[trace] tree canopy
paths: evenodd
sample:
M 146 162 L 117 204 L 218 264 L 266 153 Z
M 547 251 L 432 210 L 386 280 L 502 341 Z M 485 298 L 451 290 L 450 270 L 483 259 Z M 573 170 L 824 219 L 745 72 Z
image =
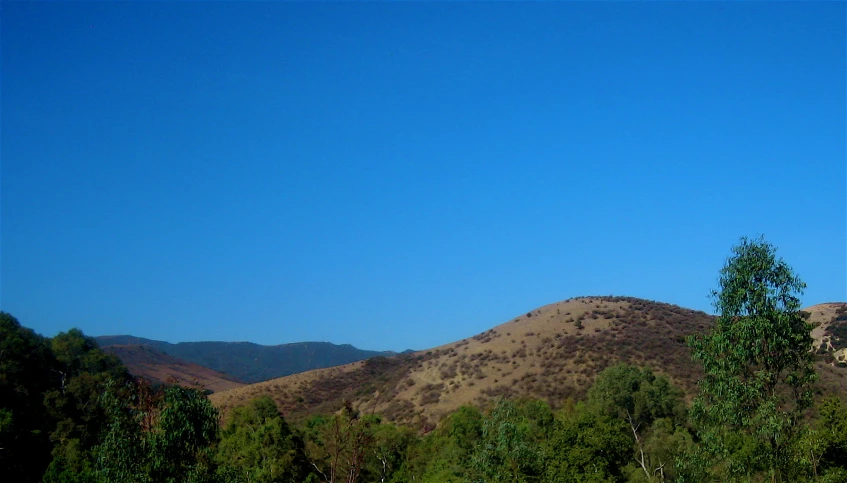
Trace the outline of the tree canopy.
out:
M 711 293 L 718 316 L 716 327 L 707 335 L 689 338 L 694 359 L 702 363 L 705 375 L 700 382 L 700 392 L 693 406 L 693 416 L 700 426 L 705 450 L 722 463 L 725 479 L 743 479 L 758 471 L 766 472 L 772 481 L 787 481 L 792 473 L 790 451 L 800 434 L 802 413 L 812 404 L 811 385 L 816 379 L 813 363 L 811 328 L 800 312 L 800 298 L 806 286 L 787 264 L 776 256 L 776 249 L 763 239 L 752 240 L 743 237 L 720 272 L 719 288 Z

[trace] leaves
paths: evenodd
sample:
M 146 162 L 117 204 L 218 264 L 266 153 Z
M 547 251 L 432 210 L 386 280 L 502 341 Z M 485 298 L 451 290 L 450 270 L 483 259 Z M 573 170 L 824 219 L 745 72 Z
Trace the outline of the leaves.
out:
M 692 413 L 700 428 L 702 440 L 712 446 L 707 448 L 716 461 L 724 460 L 724 465 L 714 465 L 729 478 L 739 478 L 756 468 L 777 479 L 790 472 L 790 448 L 800 434 L 800 418 L 812 401 L 811 385 L 816 379 L 813 366 L 811 327 L 801 314 L 799 296 L 806 286 L 782 259 L 777 259 L 775 248 L 762 239 L 753 241 L 743 238 L 720 273 L 720 289 L 712 293 L 719 317 L 714 331 L 702 337 L 688 339 L 695 359 L 703 364 L 705 376 L 700 383 L 700 394 L 693 404 Z M 751 437 L 755 447 L 751 450 L 745 445 L 731 452 L 728 435 L 734 433 Z
M 481 438 L 471 458 L 470 465 L 475 475 L 474 481 L 495 482 L 517 482 L 536 481 L 543 472 L 543 456 L 537 445 L 533 444 L 530 434 L 525 423 L 526 419 L 518 410 L 512 402 L 501 399 L 482 424 Z
M 565 416 L 557 425 L 548 445 L 545 481 L 557 483 L 586 482 L 611 482 L 623 480 L 622 468 L 631 460 L 633 441 L 627 424 L 621 419 L 612 417 L 597 411 L 589 410 L 583 405 L 578 405 L 575 413 Z
M 273 400 L 265 396 L 253 400 L 246 406 L 235 409 L 227 426 L 223 432 L 217 456 L 219 462 L 237 469 L 240 474 L 250 481 L 265 483 L 276 482 L 302 482 L 309 470 L 302 438 L 293 432 L 278 410 Z
M 43 402 L 43 393 L 51 388 L 51 370 L 55 362 L 46 339 L 21 326 L 17 319 L 5 312 L 0 312 L 0 466 L 3 470 L 3 476 L 11 481 L 30 482 L 40 481 L 43 473 L 50 460 L 51 445 L 48 437 L 51 427 Z
M 218 442 L 218 413 L 201 391 L 179 387 L 171 387 L 153 398 L 147 398 L 144 391 L 121 391 L 119 387 L 111 386 L 102 397 L 101 403 L 109 415 L 109 425 L 94 452 L 97 464 L 95 472 L 99 482 L 122 481 L 136 483 L 160 482 L 164 483 L 215 482 L 220 480 L 213 458 L 214 445 Z

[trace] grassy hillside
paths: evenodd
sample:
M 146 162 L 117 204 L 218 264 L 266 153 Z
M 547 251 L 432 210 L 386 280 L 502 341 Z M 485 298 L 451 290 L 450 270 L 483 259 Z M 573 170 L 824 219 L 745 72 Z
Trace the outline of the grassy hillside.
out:
M 213 395 L 213 402 L 225 411 L 258 395 L 269 394 L 291 416 L 332 409 L 348 398 L 361 410 L 379 412 L 391 421 L 429 425 L 464 403 L 480 403 L 498 396 L 529 396 L 543 398 L 555 405 L 583 395 L 596 373 L 608 366 L 620 362 L 649 365 L 689 391 L 693 391 L 700 372 L 691 361 L 684 337 L 712 326 L 713 318 L 707 314 L 670 305 L 626 297 L 583 297 L 541 307 L 476 336 L 429 350 L 388 358 L 379 358 L 346 366 L 291 376 Z
M 696 383 L 701 374 L 684 341 L 686 336 L 708 330 L 714 322 L 714 316 L 672 305 L 625 297 L 581 297 L 549 305 L 533 310 L 471 338 L 413 354 L 374 358 L 340 367 L 329 368 L 263 382 L 212 395 L 211 400 L 223 413 L 260 395 L 269 395 L 278 403 L 287 417 L 298 418 L 312 413 L 334 411 L 347 399 L 363 412 L 377 412 L 391 421 L 418 426 L 433 425 L 445 414 L 464 404 L 483 404 L 498 396 L 527 396 L 545 399 L 554 406 L 560 406 L 568 400 L 582 397 L 598 372 L 608 366 L 622 362 L 652 367 L 655 372 L 666 375 L 690 397 L 696 392 Z M 841 385 L 847 370 L 820 360 L 821 392 L 828 389 L 846 392 Z M 816 323 L 823 323 L 835 309 L 818 305 L 811 318 Z
M 376 356 L 392 355 L 395 353 L 363 350 L 358 349 L 350 345 L 337 345 L 325 342 L 308 342 L 269 346 L 246 342 L 184 342 L 175 344 L 125 335 L 103 336 L 95 338 L 101 346 L 120 345 L 136 345 L 149 346 L 174 357 L 203 366 L 248 383 L 257 382 L 316 369 L 346 364 Z
M 243 383 L 230 376 L 196 364 L 190 363 L 164 353 L 150 346 L 142 345 L 112 345 L 102 346 L 103 350 L 117 356 L 134 376 L 142 377 L 153 383 L 164 384 L 177 384 L 190 387 L 201 387 L 215 392 L 228 390 L 244 386 Z
M 810 321 L 816 326 L 812 333 L 818 358 L 816 369 L 819 377 L 818 388 L 818 394 L 836 393 L 843 397 L 847 396 L 847 332 L 847 303 L 828 303 L 816 305 L 803 310 L 810 314 Z

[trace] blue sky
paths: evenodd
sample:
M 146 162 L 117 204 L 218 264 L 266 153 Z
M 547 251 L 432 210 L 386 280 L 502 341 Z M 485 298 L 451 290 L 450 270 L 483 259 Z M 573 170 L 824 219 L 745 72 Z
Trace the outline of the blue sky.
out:
M 91 335 L 128 334 L 171 341 L 242 340 L 271 344 L 321 339 L 371 349 L 427 348 L 475 334 L 538 306 L 581 295 L 631 295 L 708 311 L 720 268 L 739 237 L 764 235 L 808 285 L 804 304 L 847 300 L 847 174 L 845 170 L 845 2 L 311 3 L 256 2 L 1 3 L 2 18 L 2 214 L 0 308 L 46 336 L 76 326 Z

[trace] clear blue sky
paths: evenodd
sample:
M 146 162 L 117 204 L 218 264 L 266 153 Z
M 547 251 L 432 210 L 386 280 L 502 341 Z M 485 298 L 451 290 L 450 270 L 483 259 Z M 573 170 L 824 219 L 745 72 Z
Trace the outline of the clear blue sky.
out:
M 321 339 L 371 349 L 426 348 L 476 334 L 538 306 L 581 295 L 630 295 L 710 311 L 709 289 L 715 288 L 719 269 L 740 237 L 764 234 L 809 286 L 803 304 L 847 300 L 847 175 L 845 171 L 845 2 L 420 3 L 144 2 L 2 3 L 2 258 L 0 308 L 48 337 L 75 326 L 91 335 L 128 334 L 170 341 L 245 340 L 271 344 Z

